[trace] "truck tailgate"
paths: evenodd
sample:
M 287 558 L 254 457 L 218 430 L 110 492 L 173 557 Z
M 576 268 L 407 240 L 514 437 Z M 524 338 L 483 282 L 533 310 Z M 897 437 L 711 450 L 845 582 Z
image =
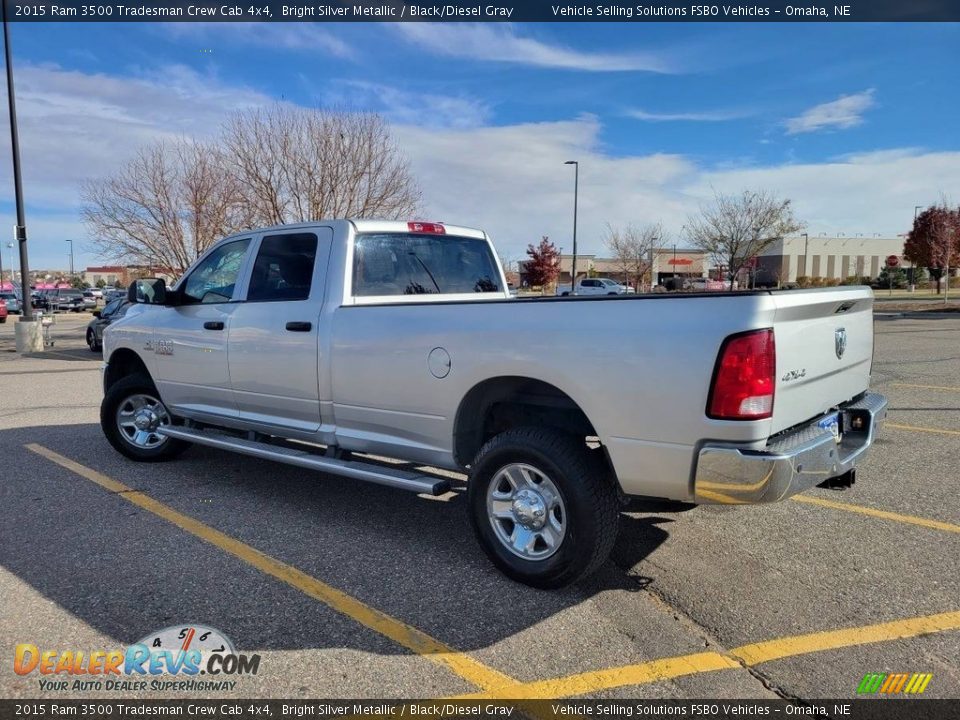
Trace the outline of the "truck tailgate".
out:
M 867 390 L 869 385 L 873 346 L 873 292 L 867 287 L 843 288 L 772 293 L 776 308 L 774 321 L 777 365 L 777 380 L 771 433 L 776 433 L 811 419 Z

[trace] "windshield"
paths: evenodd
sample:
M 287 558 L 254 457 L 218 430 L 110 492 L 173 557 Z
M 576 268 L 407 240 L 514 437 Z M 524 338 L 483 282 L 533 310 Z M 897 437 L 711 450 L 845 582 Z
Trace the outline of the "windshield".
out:
M 371 233 L 357 235 L 355 242 L 353 277 L 353 295 L 358 296 L 379 296 L 497 292 L 501 290 L 499 274 L 488 243 L 481 239 L 442 235 L 425 235 L 405 233 Z

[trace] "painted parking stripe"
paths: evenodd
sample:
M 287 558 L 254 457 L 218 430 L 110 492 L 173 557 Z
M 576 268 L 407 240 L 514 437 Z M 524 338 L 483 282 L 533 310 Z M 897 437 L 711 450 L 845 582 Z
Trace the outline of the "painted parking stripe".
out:
M 415 654 L 442 666 L 473 685 L 487 691 L 494 691 L 518 685 L 518 681 L 456 650 L 418 629 L 386 614 L 331 586 L 238 540 L 216 530 L 189 516 L 183 514 L 139 491 L 38 444 L 26 444 L 28 449 L 115 494 L 119 497 L 179 527 L 189 533 L 236 557 L 251 566 L 295 588 L 364 626 L 386 637 Z
M 960 436 L 960 431 L 956 430 L 942 429 L 898 424 L 889 422 L 885 422 L 883 427 L 909 431 Z M 935 410 L 933 407 L 931 410 Z
M 558 678 L 536 681 L 505 689 L 506 693 L 482 693 L 460 696 L 460 699 L 499 698 L 520 699 L 572 697 L 620 687 L 646 684 L 673 678 L 723 670 L 750 667 L 781 659 L 856 646 L 911 638 L 945 631 L 960 630 L 960 611 L 956 611 L 864 626 L 786 637 L 734 648 L 725 653 L 707 652 L 650 661 L 638 664 L 598 670 Z
M 806 495 L 797 495 L 790 498 L 794 501 L 820 506 L 842 511 L 856 513 L 887 520 L 914 525 L 945 532 L 960 533 L 960 525 L 921 517 L 902 514 L 894 512 L 875 509 L 869 507 L 837 502 Z

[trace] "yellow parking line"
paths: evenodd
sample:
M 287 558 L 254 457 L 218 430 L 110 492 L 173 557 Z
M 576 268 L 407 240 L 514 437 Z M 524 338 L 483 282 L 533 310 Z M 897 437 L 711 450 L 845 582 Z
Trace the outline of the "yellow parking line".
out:
M 914 516 L 876 509 L 868 507 L 837 502 L 804 495 L 795 495 L 792 500 L 804 503 L 822 506 L 833 509 L 862 514 L 883 519 L 895 521 L 947 532 L 960 533 L 960 525 Z
M 477 687 L 487 691 L 494 691 L 519 684 L 516 680 L 450 647 L 416 628 L 386 614 L 327 584 L 289 565 L 271 557 L 176 510 L 99 472 L 74 461 L 38 444 L 30 443 L 25 447 L 74 473 L 93 482 L 123 499 L 171 523 L 230 554 L 261 571 L 295 588 L 416 654 L 440 665 Z
M 506 689 L 506 693 L 482 693 L 460 696 L 459 700 L 496 697 L 518 699 L 567 697 L 627 686 L 646 684 L 672 678 L 722 670 L 754 666 L 780 659 L 855 646 L 909 638 L 940 632 L 960 629 L 960 612 L 955 612 L 910 618 L 879 624 L 781 638 L 735 648 L 724 654 L 719 652 L 706 652 L 661 659 L 638 664 L 598 670 L 557 678 L 526 683 Z
M 937 434 L 956 435 L 960 436 L 960 431 L 955 430 L 931 428 L 898 424 L 887 422 L 886 421 L 882 427 L 911 431 L 931 433 Z
M 715 652 L 705 652 L 689 655 L 655 660 L 633 665 L 611 668 L 557 678 L 524 683 L 500 693 L 480 693 L 460 696 L 456 699 L 500 698 L 505 699 L 548 699 L 576 696 L 624 686 L 639 685 L 685 676 L 720 670 L 740 668 L 741 664 L 731 658 Z
M 914 637 L 933 633 L 960 629 L 960 612 L 955 611 L 933 615 L 905 619 L 872 625 L 794 636 L 738 647 L 729 651 L 731 655 L 742 660 L 748 667 L 789 657 L 842 648 Z
M 891 383 L 891 386 L 915 388 L 919 389 L 942 390 L 960 392 L 960 387 L 956 386 L 939 386 L 905 383 Z

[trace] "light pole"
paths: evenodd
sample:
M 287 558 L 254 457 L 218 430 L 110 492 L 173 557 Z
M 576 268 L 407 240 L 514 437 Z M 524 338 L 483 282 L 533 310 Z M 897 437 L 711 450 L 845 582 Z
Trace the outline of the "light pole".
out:
M 915 210 L 914 215 L 914 221 L 915 223 L 918 216 L 918 212 L 923 206 L 918 205 L 913 209 Z
M 7 2 L 0 2 L 2 9 L 2 15 L 9 115 L 11 139 L 15 196 L 17 221 L 15 238 L 19 243 L 23 304 L 21 321 L 31 322 L 34 318 L 30 298 L 28 259 L 27 254 L 27 236 L 22 188 L 18 132 L 12 64 L 12 57 L 7 14 Z
M 573 165 L 575 169 L 574 203 L 573 226 L 573 248 L 571 290 L 571 294 L 575 294 L 576 288 L 577 244 L 577 218 L 578 196 L 578 174 L 579 166 L 578 161 L 566 161 L 564 165 Z
M 74 278 L 74 250 L 73 239 L 68 239 L 64 241 L 70 244 L 70 272 L 71 284 Z

